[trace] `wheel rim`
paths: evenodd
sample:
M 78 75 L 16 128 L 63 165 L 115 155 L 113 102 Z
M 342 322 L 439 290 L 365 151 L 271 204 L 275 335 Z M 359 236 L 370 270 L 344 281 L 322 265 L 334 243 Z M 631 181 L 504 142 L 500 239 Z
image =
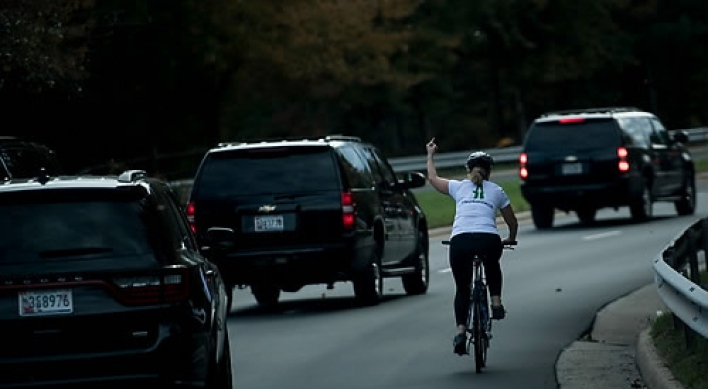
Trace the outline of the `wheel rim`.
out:
M 423 284 L 427 285 L 429 276 L 428 269 L 428 260 L 427 262 L 428 254 L 421 236 L 420 241 L 419 254 L 418 261 L 419 259 L 420 274 L 421 280 Z
M 382 290 L 383 286 L 380 268 L 378 264 L 379 263 L 372 263 L 372 274 L 374 277 L 374 284 L 375 292 L 376 296 L 380 297 L 382 293 Z
M 695 194 L 695 188 L 693 184 L 687 186 L 686 191 L 686 196 L 687 202 L 692 210 L 695 208 L 696 199 Z

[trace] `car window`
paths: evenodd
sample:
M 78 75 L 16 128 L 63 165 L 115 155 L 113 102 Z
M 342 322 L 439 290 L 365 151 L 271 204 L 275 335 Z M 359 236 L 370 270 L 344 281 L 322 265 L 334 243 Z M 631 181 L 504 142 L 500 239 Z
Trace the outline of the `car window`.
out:
M 164 194 L 164 202 L 168 208 L 176 229 L 180 237 L 180 241 L 187 250 L 194 251 L 198 250 L 196 242 L 185 217 L 185 214 L 177 196 L 171 188 L 165 186 L 163 194 Z
M 60 260 L 70 257 L 74 259 L 91 259 L 105 257 L 114 258 L 136 256 L 153 253 L 152 243 L 145 232 L 152 219 L 145 204 L 137 200 L 73 200 L 69 198 L 59 199 L 52 197 L 35 201 L 31 199 L 15 199 L 9 202 L 6 195 L 0 203 L 0 212 L 3 216 L 0 220 L 0 262 L 37 262 L 49 260 Z
M 397 181 L 395 174 L 390 166 L 385 159 L 378 150 L 372 147 L 362 147 L 362 152 L 369 161 L 371 161 L 372 167 L 376 170 L 378 174 L 374 174 L 380 179 L 376 182 L 378 183 L 384 181 L 388 183 L 393 183 Z
M 198 175 L 197 186 L 195 193 L 198 197 L 215 197 L 241 195 L 292 193 L 340 190 L 338 169 L 330 147 L 282 147 L 232 151 L 211 153 L 205 160 Z
M 525 151 L 574 151 L 591 150 L 609 147 L 619 147 L 621 140 L 620 132 L 614 120 L 608 119 L 606 120 L 587 120 L 579 122 L 566 123 L 550 122 L 540 122 L 532 125 L 527 135 L 524 146 Z
M 354 148 L 349 146 L 344 146 L 337 149 L 342 158 L 343 167 L 349 183 L 352 188 L 370 188 L 373 184 L 374 180 L 370 169 L 368 165 Z
M 644 148 L 648 148 L 650 144 L 649 140 L 652 130 L 652 128 L 647 118 L 633 117 L 618 118 L 618 122 L 626 135 L 626 140 L 629 144 L 639 146 Z
M 665 128 L 660 121 L 655 118 L 650 118 L 651 122 L 653 126 L 653 131 L 650 139 L 653 144 L 664 145 L 668 145 L 670 142 L 668 131 Z

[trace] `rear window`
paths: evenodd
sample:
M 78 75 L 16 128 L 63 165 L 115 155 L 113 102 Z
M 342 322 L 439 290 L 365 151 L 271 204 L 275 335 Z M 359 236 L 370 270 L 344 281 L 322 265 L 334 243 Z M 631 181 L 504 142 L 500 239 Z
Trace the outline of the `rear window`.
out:
M 340 190 L 337 165 L 329 147 L 284 147 L 211 153 L 206 159 L 199 174 L 197 194 L 201 197 L 218 197 L 225 196 L 311 192 Z
M 8 196 L 0 198 L 0 263 L 14 263 L 41 262 L 54 260 L 77 259 L 113 258 L 148 254 L 152 252 L 145 224 L 154 218 L 148 216 L 145 207 L 140 200 L 114 200 L 92 201 L 61 199 L 53 198 L 49 201 L 35 201 L 38 199 L 24 199 L 8 202 Z
M 621 138 L 617 125 L 613 119 L 605 120 L 587 120 L 579 122 L 565 123 L 552 122 L 536 123 L 530 128 L 524 147 L 525 151 L 566 150 L 591 150 L 600 148 L 617 147 L 621 144 Z

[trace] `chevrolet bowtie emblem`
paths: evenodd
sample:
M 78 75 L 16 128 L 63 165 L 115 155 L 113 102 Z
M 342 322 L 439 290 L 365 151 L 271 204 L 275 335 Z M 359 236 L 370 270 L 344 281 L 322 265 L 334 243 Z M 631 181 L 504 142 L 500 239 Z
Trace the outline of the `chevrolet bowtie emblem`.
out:
M 259 212 L 266 212 L 266 213 L 274 211 L 276 208 L 276 206 L 274 205 L 264 205 L 259 208 Z

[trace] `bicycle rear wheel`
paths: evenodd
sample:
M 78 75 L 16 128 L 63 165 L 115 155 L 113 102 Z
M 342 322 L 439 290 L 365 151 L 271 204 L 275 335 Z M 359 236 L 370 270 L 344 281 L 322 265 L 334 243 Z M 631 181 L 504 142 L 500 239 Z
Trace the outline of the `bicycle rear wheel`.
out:
M 473 303 L 472 332 L 472 341 L 474 348 L 475 369 L 477 373 L 482 373 L 482 368 L 486 366 L 487 346 L 487 338 L 481 320 L 481 308 L 479 300 Z

